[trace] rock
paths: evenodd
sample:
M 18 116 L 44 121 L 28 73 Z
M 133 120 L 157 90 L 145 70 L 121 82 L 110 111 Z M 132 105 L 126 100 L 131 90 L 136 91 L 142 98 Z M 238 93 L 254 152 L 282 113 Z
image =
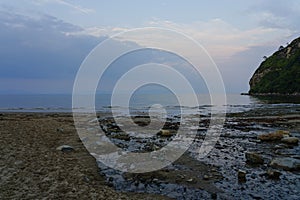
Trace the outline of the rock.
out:
M 269 170 L 271 169 L 267 170 L 266 174 L 268 178 L 276 180 L 279 180 L 280 178 L 281 173 L 280 172 L 275 170 Z
M 57 147 L 56 150 L 66 152 L 74 151 L 74 148 L 71 146 L 67 145 L 64 145 Z
M 297 145 L 299 141 L 300 140 L 296 137 L 285 137 L 281 139 L 281 142 L 288 144 L 295 145 Z
M 182 179 L 185 179 L 185 176 L 180 174 L 178 174 L 178 177 Z
M 57 128 L 56 131 L 59 132 L 64 132 L 64 129 L 62 128 Z
M 196 183 L 196 180 L 192 178 L 191 178 L 186 181 L 189 183 Z
M 112 135 L 112 138 L 126 141 L 130 141 L 130 136 L 128 134 L 121 132 L 117 132 L 116 134 Z
M 245 155 L 247 162 L 251 164 L 263 164 L 264 162 L 263 158 L 257 153 L 253 152 L 246 152 Z
M 274 168 L 277 168 L 286 170 L 291 171 L 296 170 L 300 170 L 300 159 L 291 158 L 287 157 L 283 158 L 276 158 L 271 161 L 270 166 Z
M 262 141 L 270 141 L 281 140 L 284 136 L 288 136 L 289 135 L 289 131 L 278 130 L 278 131 L 271 133 L 259 135 L 258 138 L 259 139 Z
M 216 193 L 212 193 L 211 195 L 211 199 L 217 199 L 217 194 Z
M 242 170 L 238 170 L 238 181 L 241 182 L 246 182 L 246 172 Z
M 163 130 L 163 129 L 159 131 L 158 134 L 159 135 L 166 137 L 170 137 L 174 135 L 170 130 Z
M 209 176 L 208 175 L 204 175 L 203 178 L 203 180 L 209 180 Z
M 290 147 L 288 145 L 284 144 L 277 144 L 279 145 L 275 145 L 274 148 L 274 149 L 278 149 L 276 150 L 280 149 L 284 149 Z

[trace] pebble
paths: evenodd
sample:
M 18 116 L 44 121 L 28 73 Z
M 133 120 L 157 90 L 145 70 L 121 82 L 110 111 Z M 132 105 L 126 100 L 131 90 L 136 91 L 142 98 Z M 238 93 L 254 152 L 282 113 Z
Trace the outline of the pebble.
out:
M 59 132 L 64 132 L 64 129 L 62 128 L 57 128 L 56 131 Z
M 74 151 L 74 148 L 71 146 L 67 145 L 64 145 L 57 147 L 56 150 L 66 152 Z
M 196 180 L 192 178 L 191 178 L 187 180 L 187 182 L 192 183 L 196 183 Z

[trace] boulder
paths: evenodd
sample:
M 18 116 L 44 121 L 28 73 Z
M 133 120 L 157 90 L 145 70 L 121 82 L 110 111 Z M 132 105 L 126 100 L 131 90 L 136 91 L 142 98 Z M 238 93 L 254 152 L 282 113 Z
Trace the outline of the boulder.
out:
M 263 164 L 264 162 L 263 158 L 262 157 L 262 156 L 255 152 L 246 152 L 245 154 L 246 160 L 248 163 L 253 164 Z
M 274 133 L 263 134 L 258 136 L 258 140 L 259 139 L 262 141 L 273 141 L 280 140 L 284 137 L 289 135 L 289 131 L 277 130 L 279 131 L 272 132 Z
M 297 145 L 299 141 L 300 140 L 296 137 L 285 137 L 281 139 L 281 142 L 288 144 L 295 145 Z
M 283 158 L 276 158 L 271 161 L 270 166 L 274 168 L 277 168 L 286 170 L 291 171 L 296 170 L 300 170 L 300 159 L 291 158 L 287 157 Z

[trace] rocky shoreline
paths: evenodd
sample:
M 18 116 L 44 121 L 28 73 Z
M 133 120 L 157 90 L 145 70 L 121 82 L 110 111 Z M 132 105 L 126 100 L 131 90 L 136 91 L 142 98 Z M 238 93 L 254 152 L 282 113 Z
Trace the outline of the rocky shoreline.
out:
M 68 198 L 81 199 L 214 199 L 298 199 L 300 192 L 300 148 L 299 144 L 300 134 L 300 106 L 294 106 L 284 105 L 280 107 L 261 107 L 238 113 L 228 113 L 223 132 L 214 148 L 205 158 L 197 159 L 199 147 L 202 143 L 209 125 L 209 116 L 202 116 L 194 143 L 182 157 L 167 167 L 155 172 L 137 174 L 123 173 L 104 166 L 98 162 L 87 152 L 76 133 L 71 114 L 39 113 L 4 113 L 0 115 L 1 142 L 0 147 L 1 155 L 4 155 L 0 162 L 1 175 L 0 196 L 6 199 L 64 199 Z M 99 125 L 109 138 L 119 147 L 132 151 L 148 152 L 156 150 L 167 144 L 173 137 L 179 125 L 177 116 L 169 117 L 162 131 L 159 131 L 153 138 L 139 139 L 132 135 L 124 133 L 116 124 L 112 118 L 99 112 Z M 144 126 L 149 122 L 149 117 L 136 114 L 133 118 L 137 124 Z
M 285 96 L 292 97 L 300 97 L 300 93 L 286 93 L 288 94 L 280 93 L 241 93 L 241 95 L 245 95 L 254 96 L 254 97 L 256 96 L 260 97 L 259 96 L 276 97 L 287 97 Z

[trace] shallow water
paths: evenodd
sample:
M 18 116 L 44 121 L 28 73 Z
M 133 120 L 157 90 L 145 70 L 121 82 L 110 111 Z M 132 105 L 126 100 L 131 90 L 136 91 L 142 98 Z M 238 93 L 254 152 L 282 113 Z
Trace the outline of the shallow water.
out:
M 261 105 L 257 104 L 243 111 L 228 113 L 221 136 L 211 152 L 203 158 L 199 158 L 199 149 L 204 139 L 209 122 L 210 116 L 202 116 L 199 125 L 195 140 L 186 153 L 189 158 L 179 165 L 175 163 L 155 173 L 162 174 L 163 178 L 150 178 L 146 175 L 142 175 L 132 178 L 124 178 L 124 173 L 104 166 L 100 161 L 99 166 L 107 178 L 108 183 L 114 186 L 117 190 L 124 191 L 152 193 L 160 194 L 179 199 L 241 199 L 297 199 L 300 195 L 300 175 L 299 171 L 289 171 L 274 169 L 269 166 L 270 161 L 276 157 L 291 157 L 300 159 L 300 146 L 289 146 L 280 150 L 276 149 L 276 145 L 280 145 L 280 142 L 265 143 L 257 141 L 257 135 L 278 130 L 289 130 L 292 136 L 300 138 L 300 104 L 295 103 L 291 104 L 283 103 L 278 104 L 271 104 Z M 173 138 L 165 138 L 157 136 L 153 138 L 147 138 L 142 141 L 136 138 L 131 134 L 127 140 L 113 136 L 112 140 L 115 144 L 127 151 L 138 152 L 150 151 L 165 146 Z M 192 166 L 188 166 L 192 160 L 198 160 L 198 162 L 216 169 L 217 172 L 221 174 L 222 178 L 217 174 L 211 175 L 211 171 L 204 172 L 209 176 L 207 184 L 203 178 L 203 174 L 195 173 L 189 174 L 187 169 L 191 169 L 191 171 L 196 171 L 196 165 Z M 263 165 L 255 166 L 246 163 L 245 154 L 246 151 L 255 151 L 262 155 L 265 163 Z M 104 123 L 112 132 L 108 131 L 108 138 L 112 135 L 118 135 L 118 131 L 114 130 L 117 124 L 109 120 Z M 273 180 L 267 177 L 266 172 L 271 169 L 280 171 L 281 175 L 279 180 Z M 239 183 L 237 176 L 237 170 L 244 170 L 247 174 L 245 183 Z M 178 116 L 168 117 L 169 125 L 163 128 L 167 129 L 173 124 L 178 122 Z M 176 171 L 177 174 L 181 175 L 185 174 L 183 181 L 178 181 L 177 177 L 172 177 L 171 171 Z M 221 191 L 214 192 L 210 190 L 211 184 Z M 191 185 L 188 180 L 196 180 L 195 184 Z M 193 115 L 189 116 L 192 120 Z M 140 121 L 143 117 L 139 116 Z M 196 127 L 189 127 L 193 129 Z

